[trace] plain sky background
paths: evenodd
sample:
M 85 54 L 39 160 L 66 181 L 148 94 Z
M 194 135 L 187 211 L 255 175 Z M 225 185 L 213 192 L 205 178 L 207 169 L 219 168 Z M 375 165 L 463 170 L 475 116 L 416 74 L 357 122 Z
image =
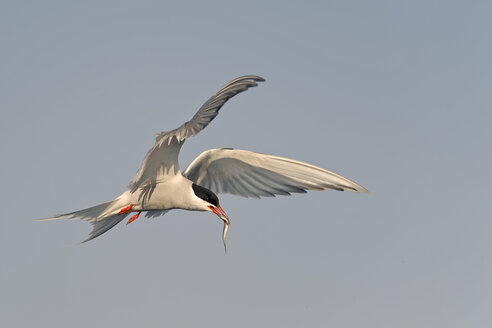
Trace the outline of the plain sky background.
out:
M 0 5 L 0 129 L 2 218 L 0 224 L 0 326 L 11 327 L 492 327 L 492 233 L 491 202 L 492 2 L 486 1 L 179 1 L 2 1 Z M 30 220 L 76 210 L 110 200 L 124 191 L 159 131 L 172 129 L 191 118 L 204 101 L 228 81 L 245 74 L 261 75 L 266 82 L 230 100 L 207 129 L 184 145 L 180 159 L 183 168 L 203 150 L 219 147 L 233 147 L 289 157 L 318 165 L 353 179 L 371 191 L 369 195 L 330 191 L 258 200 L 219 195 L 231 222 L 226 256 L 221 243 L 222 222 L 213 214 L 175 210 L 157 219 L 141 218 L 128 226 L 122 224 L 89 243 L 78 245 L 91 230 L 89 223 L 68 221 L 34 222 Z

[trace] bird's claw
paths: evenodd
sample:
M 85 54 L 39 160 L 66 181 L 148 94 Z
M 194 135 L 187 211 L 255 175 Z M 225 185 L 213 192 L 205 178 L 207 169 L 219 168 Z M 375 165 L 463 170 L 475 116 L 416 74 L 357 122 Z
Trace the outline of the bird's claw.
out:
M 137 219 L 141 213 L 142 212 L 138 212 L 138 213 L 131 217 L 126 224 L 128 225 L 130 223 Z
M 131 204 L 121 209 L 118 213 L 118 215 L 120 215 L 128 212 L 132 209 L 133 205 L 134 204 Z

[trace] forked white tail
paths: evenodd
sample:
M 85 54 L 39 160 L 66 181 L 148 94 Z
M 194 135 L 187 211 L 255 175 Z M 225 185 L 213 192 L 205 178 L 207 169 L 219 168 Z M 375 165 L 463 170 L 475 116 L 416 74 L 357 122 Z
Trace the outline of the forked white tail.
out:
M 112 201 L 100 204 L 89 208 L 69 213 L 58 215 L 50 218 L 40 219 L 36 221 L 45 221 L 61 219 L 80 220 L 84 220 L 89 222 L 92 224 L 93 228 L 87 239 L 82 242 L 86 242 L 99 236 L 112 228 L 121 221 L 127 217 L 130 212 L 119 214 L 117 209 L 122 207 L 116 204 L 121 202 L 119 198 Z

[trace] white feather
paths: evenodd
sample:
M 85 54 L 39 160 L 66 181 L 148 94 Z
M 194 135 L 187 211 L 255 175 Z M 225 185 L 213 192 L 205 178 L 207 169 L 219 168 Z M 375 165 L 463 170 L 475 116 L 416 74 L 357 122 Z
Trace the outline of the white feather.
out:
M 256 197 L 289 194 L 293 192 L 304 192 L 308 190 L 322 190 L 326 189 L 347 190 L 354 192 L 368 192 L 365 188 L 342 176 L 322 168 L 306 163 L 282 157 L 263 154 L 245 150 L 223 149 L 208 150 L 199 155 L 186 169 L 183 173 L 187 178 L 204 187 L 219 193 L 229 193 L 247 197 Z

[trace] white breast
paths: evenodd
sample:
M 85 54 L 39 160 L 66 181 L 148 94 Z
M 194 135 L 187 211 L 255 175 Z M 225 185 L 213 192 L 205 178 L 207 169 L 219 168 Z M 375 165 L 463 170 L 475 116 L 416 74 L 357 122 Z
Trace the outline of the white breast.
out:
M 192 210 L 196 210 L 198 198 L 197 198 L 192 189 L 192 182 L 181 175 L 173 175 L 171 176 L 167 176 L 166 179 L 161 180 L 156 184 L 155 188 L 151 193 L 149 198 L 144 200 L 142 196 L 143 190 L 139 189 L 130 195 L 131 200 L 129 201 L 134 205 L 134 209 L 139 210 L 161 210 L 177 208 Z

